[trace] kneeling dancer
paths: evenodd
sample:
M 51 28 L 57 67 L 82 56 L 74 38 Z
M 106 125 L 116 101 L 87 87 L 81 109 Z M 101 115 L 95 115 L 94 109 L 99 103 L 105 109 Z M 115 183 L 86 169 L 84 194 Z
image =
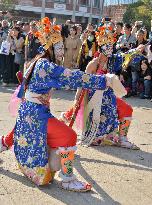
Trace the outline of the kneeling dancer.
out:
M 14 152 L 20 168 L 23 173 L 26 176 L 37 185 L 44 185 L 49 183 L 53 177 L 55 171 L 61 169 L 59 176 L 62 179 L 61 184 L 62 188 L 65 189 L 74 191 L 83 192 L 91 190 L 91 185 L 80 181 L 76 177 L 73 173 L 73 163 L 77 137 L 76 133 L 69 127 L 55 118 L 51 113 L 49 101 L 50 99 L 50 90 L 53 88 L 61 89 L 74 88 L 74 89 L 79 88 L 101 90 L 106 88 L 106 83 L 109 82 L 109 77 L 86 74 L 80 71 L 71 71 L 55 64 L 54 59 L 60 60 L 63 56 L 63 44 L 59 26 L 51 24 L 50 20 L 46 17 L 38 23 L 38 32 L 35 34 L 39 39 L 44 49 L 43 53 L 37 56 L 29 63 L 19 92 L 18 97 L 23 98 L 24 93 L 25 95 L 23 102 L 21 102 L 14 130 L 6 137 L 2 137 L 0 140 L 0 152 L 13 145 L 14 143 Z
M 82 144 L 88 145 L 97 145 L 104 144 L 115 145 L 130 149 L 140 149 L 137 146 L 129 141 L 127 135 L 129 128 L 131 122 L 133 109 L 130 105 L 120 98 L 126 94 L 126 91 L 118 79 L 119 78 L 114 78 L 111 82 L 111 86 L 102 91 L 92 89 L 92 90 L 81 91 L 80 88 L 77 92 L 75 98 L 76 107 L 80 107 L 77 118 L 77 124 L 81 124 L 82 136 Z M 98 28 L 97 37 L 97 42 L 99 47 L 99 51 L 96 56 L 88 65 L 86 69 L 86 73 L 91 74 L 106 75 L 112 75 L 106 73 L 111 73 L 116 72 L 114 62 L 113 64 L 112 57 L 119 58 L 119 56 L 112 56 L 113 47 L 113 43 L 116 41 L 114 35 L 108 25 L 104 25 Z M 66 112 L 61 114 L 61 120 L 68 122 L 71 118 L 75 118 L 76 116 L 73 117 L 75 108 L 73 108 Z M 81 104 L 79 104 L 79 100 L 82 93 L 85 93 L 84 98 Z M 118 69 L 117 65 L 116 69 Z

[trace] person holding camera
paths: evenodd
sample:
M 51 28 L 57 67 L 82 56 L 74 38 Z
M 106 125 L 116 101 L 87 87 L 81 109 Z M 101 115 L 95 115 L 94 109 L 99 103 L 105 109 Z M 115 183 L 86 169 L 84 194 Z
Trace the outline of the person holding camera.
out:
M 136 96 L 137 94 L 139 81 L 140 75 L 140 66 L 141 60 L 144 60 L 145 58 L 145 57 L 139 54 L 138 55 L 137 54 L 131 62 L 130 65 L 131 70 L 132 84 L 132 90 L 131 94 L 132 96 Z M 141 29 L 137 31 L 136 36 L 137 41 L 136 39 L 135 49 L 136 48 L 141 45 L 146 45 L 147 43 L 147 42 L 144 37 L 145 37 L 145 34 L 143 30 Z M 144 52 L 143 50 L 143 54 L 147 54 Z
M 23 33 L 24 37 L 25 36 L 29 33 L 30 29 L 30 24 L 27 22 L 25 22 L 22 29 Z
M 64 41 L 65 41 L 66 37 L 67 39 L 70 33 L 70 29 L 73 24 L 74 26 L 74 24 L 71 20 L 67 20 L 64 25 L 63 23 L 61 27 L 62 27 L 61 33 L 63 40 Z
M 117 52 L 121 52 L 124 53 L 128 51 L 133 48 L 135 48 L 136 40 L 136 38 L 134 34 L 132 34 L 132 26 L 129 24 L 125 24 L 123 28 L 124 32 L 125 33 L 121 36 L 120 37 L 117 42 L 116 47 Z M 128 66 L 127 69 L 123 70 L 121 74 L 121 76 L 125 84 L 124 84 L 127 89 L 128 93 L 126 96 L 127 97 L 129 97 L 131 94 L 132 83 L 132 79 L 131 66 Z
M 84 32 L 83 37 L 83 42 L 81 47 L 79 53 L 77 61 L 77 65 L 78 64 L 81 71 L 85 71 L 86 67 L 88 64 L 93 58 L 97 50 L 96 36 L 93 25 L 92 24 L 88 24 L 87 28 Z M 81 39 L 82 41 L 82 38 Z
M 115 35 L 117 41 L 114 43 L 113 48 L 113 53 L 117 53 L 117 49 L 116 48 L 117 42 L 119 39 L 123 34 L 122 33 L 123 27 L 123 23 L 121 22 L 117 22 L 115 26 L 114 36 Z
M 82 33 L 83 29 L 81 24 L 76 24 L 77 30 L 77 34 L 78 38 L 80 38 Z
M 147 44 L 147 40 L 145 40 L 145 31 L 142 29 L 141 29 L 137 31 L 136 35 L 136 39 L 137 39 L 135 47 L 138 47 L 139 45 L 143 45 Z
M 119 51 L 126 52 L 130 49 L 134 48 L 136 43 L 136 40 L 135 35 L 132 34 L 132 26 L 129 24 L 125 24 L 123 30 L 124 28 L 124 35 L 120 36 L 119 40 L 117 42 L 116 49 Z
M 8 34 L 9 28 L 9 22 L 7 20 L 3 20 L 2 23 L 2 28 L 4 32 Z
M 81 35 L 80 38 L 82 42 L 83 43 L 86 39 L 87 41 L 88 36 L 94 31 L 94 25 L 90 23 L 89 22 L 86 28 Z

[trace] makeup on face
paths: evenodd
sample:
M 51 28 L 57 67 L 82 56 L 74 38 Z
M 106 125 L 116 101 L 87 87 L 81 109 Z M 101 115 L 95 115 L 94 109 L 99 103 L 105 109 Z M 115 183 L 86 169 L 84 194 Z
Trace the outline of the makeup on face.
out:
M 61 61 L 62 61 L 64 54 L 64 46 L 63 42 L 59 42 L 55 44 L 54 47 L 54 52 L 56 60 Z
M 108 57 L 111 56 L 111 55 L 113 51 L 113 45 L 111 44 L 106 44 L 102 46 L 101 46 L 100 50 L 104 55 Z

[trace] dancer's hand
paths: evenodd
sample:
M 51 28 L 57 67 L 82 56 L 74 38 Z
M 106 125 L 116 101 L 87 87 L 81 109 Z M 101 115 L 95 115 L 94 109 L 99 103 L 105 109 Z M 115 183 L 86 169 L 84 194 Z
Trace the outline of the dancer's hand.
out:
M 108 74 L 110 73 L 106 74 L 107 84 L 107 86 L 112 88 L 116 96 L 121 98 L 122 97 L 126 95 L 127 93 L 126 89 L 124 87 L 116 75 L 112 74 Z
M 113 85 L 113 79 L 115 75 L 113 74 L 109 74 L 109 73 L 105 75 L 106 77 L 107 83 L 107 87 L 111 87 L 112 89 Z

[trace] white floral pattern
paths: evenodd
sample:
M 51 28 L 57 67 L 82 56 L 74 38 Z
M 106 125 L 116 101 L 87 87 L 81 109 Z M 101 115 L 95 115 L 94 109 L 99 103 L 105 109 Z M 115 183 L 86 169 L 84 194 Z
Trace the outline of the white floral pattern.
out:
M 48 184 L 51 178 L 50 173 L 48 162 L 47 135 L 47 123 L 49 118 L 55 117 L 51 114 L 49 106 L 42 103 L 47 99 L 41 98 L 42 104 L 37 104 L 32 102 L 26 101 L 22 102 L 19 109 L 18 117 L 16 123 L 14 135 L 14 149 L 16 158 L 23 173 L 35 183 L 38 185 Z M 40 59 L 36 64 L 33 71 L 32 76 L 29 82 L 28 87 L 28 91 L 47 97 L 49 92 L 53 88 L 60 88 L 58 89 L 67 88 L 76 88 L 81 87 L 89 89 L 105 89 L 106 85 L 106 80 L 105 76 L 87 75 L 80 71 L 72 72 L 64 67 L 58 66 L 53 63 L 51 63 L 46 59 Z

